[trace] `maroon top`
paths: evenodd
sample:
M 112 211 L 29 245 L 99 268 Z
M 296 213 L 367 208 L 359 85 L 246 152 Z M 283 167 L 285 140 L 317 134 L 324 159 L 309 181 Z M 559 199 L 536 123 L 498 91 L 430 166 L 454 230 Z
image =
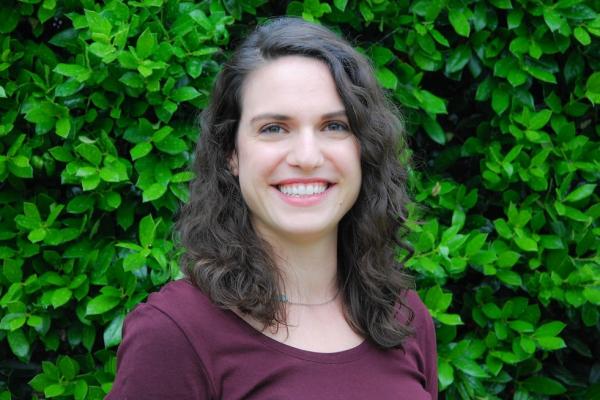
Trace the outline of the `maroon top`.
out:
M 283 344 L 257 331 L 234 313 L 217 307 L 199 290 L 186 281 L 180 280 L 168 284 L 129 314 L 125 323 L 122 342 L 118 350 L 117 376 L 107 400 L 140 399 L 150 400 L 187 399 L 271 399 L 275 400 L 296 399 L 344 399 L 396 399 L 437 399 L 437 360 L 434 326 L 430 315 L 415 292 L 409 292 L 407 302 L 416 314 L 412 324 L 417 336 L 406 340 L 404 350 L 380 350 L 367 340 L 353 349 L 332 353 L 320 353 L 302 350 Z

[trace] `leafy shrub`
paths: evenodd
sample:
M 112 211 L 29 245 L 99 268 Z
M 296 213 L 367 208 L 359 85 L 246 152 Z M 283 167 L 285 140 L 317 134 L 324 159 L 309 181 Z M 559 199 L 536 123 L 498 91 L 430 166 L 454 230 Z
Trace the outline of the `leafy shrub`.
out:
M 206 103 L 212 80 L 231 49 L 258 20 L 277 14 L 298 15 L 337 28 L 373 59 L 379 81 L 403 108 L 415 165 L 412 177 L 415 203 L 407 238 L 416 252 L 405 264 L 418 275 L 421 295 L 437 322 L 440 388 L 445 398 L 542 398 L 554 395 L 593 399 L 600 395 L 600 363 L 598 308 L 600 301 L 599 225 L 600 131 L 597 110 L 600 99 L 600 1 L 594 0 L 527 1 L 523 0 L 442 1 L 338 0 L 328 3 L 311 0 L 267 3 L 263 0 L 184 2 L 173 0 L 108 1 L 76 0 L 14 0 L 0 4 L 0 252 L 0 398 L 48 398 L 101 399 L 110 388 L 116 370 L 115 353 L 124 316 L 150 292 L 179 275 L 170 227 L 180 202 L 187 199 L 187 184 L 194 176 L 187 170 L 197 134 L 194 116 Z

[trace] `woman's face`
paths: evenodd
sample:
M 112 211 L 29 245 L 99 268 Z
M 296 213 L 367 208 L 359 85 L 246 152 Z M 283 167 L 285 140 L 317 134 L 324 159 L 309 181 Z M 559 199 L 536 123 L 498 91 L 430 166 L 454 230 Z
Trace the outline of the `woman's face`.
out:
M 285 238 L 289 240 L 302 241 L 336 237 L 338 223 L 356 201 L 361 185 L 360 150 L 357 139 L 350 130 L 344 106 L 336 90 L 336 86 L 327 66 L 319 60 L 300 56 L 284 56 L 268 63 L 249 74 L 244 83 L 241 102 L 242 110 L 236 141 L 236 149 L 230 161 L 231 171 L 238 176 L 243 197 L 251 212 L 255 229 L 265 238 Z

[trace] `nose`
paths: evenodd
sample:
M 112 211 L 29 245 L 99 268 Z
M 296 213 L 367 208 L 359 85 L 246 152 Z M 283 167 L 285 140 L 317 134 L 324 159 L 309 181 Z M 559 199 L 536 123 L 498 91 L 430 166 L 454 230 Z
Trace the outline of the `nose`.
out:
M 297 133 L 296 140 L 292 141 L 288 154 L 288 158 L 287 160 L 290 165 L 306 170 L 312 170 L 322 165 L 324 161 L 324 156 L 322 150 L 322 145 L 319 139 L 318 134 L 311 129 L 306 129 Z

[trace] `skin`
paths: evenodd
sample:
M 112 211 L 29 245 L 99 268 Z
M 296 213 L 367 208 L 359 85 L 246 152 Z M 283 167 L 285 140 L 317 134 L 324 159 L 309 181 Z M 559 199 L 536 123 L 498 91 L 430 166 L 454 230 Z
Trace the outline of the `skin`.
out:
M 269 62 L 251 73 L 247 78 L 242 89 L 242 113 L 236 139 L 236 149 L 230 160 L 230 169 L 238 176 L 243 197 L 252 213 L 252 222 L 258 233 L 270 243 L 276 254 L 276 261 L 282 272 L 286 293 L 292 302 L 317 303 L 331 299 L 337 291 L 336 281 L 337 267 L 337 232 L 339 222 L 356 201 L 361 185 L 360 150 L 358 141 L 350 130 L 344 107 L 327 66 L 319 60 L 298 56 L 285 56 Z M 347 331 L 339 297 L 328 306 L 311 307 L 310 311 L 290 309 L 289 322 L 293 325 L 308 327 L 336 321 L 347 340 L 341 344 L 355 345 L 359 338 Z M 324 194 L 290 199 L 279 190 L 281 184 L 297 182 L 299 180 L 306 184 L 327 182 L 328 188 Z M 329 342 L 322 337 L 314 337 L 315 343 L 300 343 L 299 347 L 324 350 Z M 333 334 L 329 341 L 339 343 L 340 337 Z

